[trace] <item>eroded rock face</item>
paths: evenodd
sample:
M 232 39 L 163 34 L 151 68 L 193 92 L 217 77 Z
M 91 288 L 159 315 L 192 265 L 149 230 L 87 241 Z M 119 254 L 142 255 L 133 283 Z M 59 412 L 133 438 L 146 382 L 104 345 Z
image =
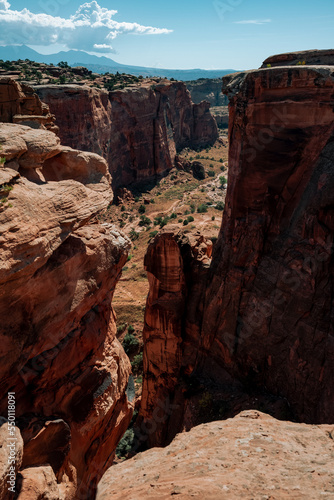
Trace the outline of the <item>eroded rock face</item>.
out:
M 185 83 L 191 95 L 192 101 L 195 103 L 199 103 L 205 100 L 211 103 L 211 107 L 224 106 L 228 106 L 228 100 L 226 96 L 222 93 L 222 82 L 221 78 L 209 79 L 202 78 L 194 81 L 186 81 Z
M 0 125 L 1 155 L 7 160 L 0 168 L 0 317 L 0 384 L 1 390 L 0 415 L 7 416 L 7 391 L 14 391 L 16 396 L 16 418 L 24 440 L 22 468 L 17 484 L 18 498 L 36 498 L 48 486 L 47 497 L 65 500 L 92 498 L 98 480 L 112 461 L 115 449 L 131 418 L 132 408 L 126 394 L 131 365 L 116 337 L 115 317 L 111 304 L 112 296 L 130 247 L 130 241 L 109 224 L 101 225 L 94 222 L 96 215 L 107 207 L 112 200 L 111 180 L 106 161 L 96 154 L 72 150 L 59 144 L 59 139 L 51 132 L 8 123 Z
M 185 272 L 185 264 L 192 268 L 193 256 L 184 258 L 183 247 L 176 234 L 161 234 L 149 246 L 145 262 L 150 284 L 145 320 L 144 341 L 144 378 L 141 416 L 151 425 L 147 441 L 151 445 L 165 445 L 178 430 L 192 427 L 198 404 L 207 409 L 212 420 L 221 412 L 226 416 L 234 415 L 236 409 L 266 406 L 280 418 L 315 423 L 332 423 L 334 412 L 334 343 L 332 303 L 333 260 L 334 120 L 334 71 L 332 67 L 300 66 L 256 70 L 224 78 L 225 90 L 230 99 L 230 129 L 229 174 L 226 203 L 221 230 L 213 254 L 210 269 L 194 278 Z M 161 411 L 157 408 L 165 401 L 174 406 Z M 202 391 L 199 397 L 194 396 L 194 384 Z M 215 410 L 213 402 L 222 403 Z
M 59 128 L 54 124 L 55 117 L 50 112 L 49 108 L 46 104 L 41 102 L 34 90 L 29 86 L 18 82 L 10 78 L 0 78 L 0 122 L 16 123 L 29 126 L 33 128 L 40 128 L 50 130 L 57 133 Z
M 181 82 L 171 82 L 164 80 L 159 83 L 152 82 L 111 92 L 101 89 L 94 89 L 82 86 L 37 86 L 36 90 L 41 99 L 47 103 L 61 125 L 60 135 L 62 142 L 68 146 L 100 154 L 107 160 L 113 179 L 113 186 L 118 187 L 140 182 L 164 173 L 173 167 L 177 150 L 188 146 L 196 148 L 208 144 L 213 144 L 218 137 L 217 126 L 210 112 L 208 103 L 193 104 L 185 85 Z
M 202 288 L 198 285 L 203 282 L 211 261 L 212 243 L 199 235 L 185 235 L 181 232 L 174 232 L 172 226 L 158 234 L 148 248 L 145 258 L 145 267 L 147 271 L 150 288 L 145 311 L 145 322 L 143 334 L 144 346 L 144 374 L 141 407 L 137 433 L 141 441 L 150 446 L 160 446 L 169 443 L 182 424 L 181 416 L 183 412 L 184 400 L 180 375 L 186 371 L 191 372 L 196 356 L 196 347 L 199 343 L 199 329 L 198 324 L 200 316 Z
M 172 496 L 182 499 L 199 498 L 203 500 L 265 498 L 293 499 L 300 500 L 307 498 L 331 498 L 334 494 L 332 467 L 333 443 L 332 439 L 333 427 L 324 425 L 320 426 L 311 426 L 279 421 L 260 412 L 248 411 L 226 421 L 218 421 L 193 428 L 190 432 L 179 434 L 169 446 L 163 449 L 155 449 L 147 451 L 107 471 L 99 484 L 96 500 L 115 500 L 168 499 Z
M 268 57 L 263 63 L 262 68 L 268 67 L 299 65 L 334 65 L 334 52 L 333 48 L 328 50 L 313 50 L 294 52 L 280 54 Z
M 213 257 L 210 281 L 207 291 L 202 331 L 203 349 L 234 376 L 253 387 L 266 387 L 271 393 L 286 397 L 297 419 L 311 423 L 333 423 L 334 407 L 334 341 L 332 300 L 333 262 L 334 117 L 334 67 L 299 66 L 257 70 L 224 78 L 225 91 L 230 98 L 230 139 L 228 188 L 223 223 Z

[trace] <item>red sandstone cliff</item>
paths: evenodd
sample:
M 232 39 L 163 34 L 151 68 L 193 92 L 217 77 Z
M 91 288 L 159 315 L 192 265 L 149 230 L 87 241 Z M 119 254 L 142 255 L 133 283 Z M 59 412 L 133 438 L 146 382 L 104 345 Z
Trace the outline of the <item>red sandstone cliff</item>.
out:
M 332 265 L 333 239 L 333 191 L 334 187 L 333 164 L 334 124 L 333 92 L 334 88 L 334 68 L 328 67 L 300 67 L 263 69 L 224 78 L 225 91 L 230 98 L 230 126 L 229 177 L 225 211 L 221 230 L 213 258 L 210 280 L 207 292 L 202 330 L 203 348 L 233 375 L 248 384 L 264 387 L 272 393 L 284 396 L 288 401 L 297 419 L 307 422 L 328 423 L 333 421 L 334 409 L 334 379 L 332 370 L 334 362 Z
M 16 486 L 20 500 L 39 498 L 48 490 L 51 498 L 67 500 L 92 498 L 97 481 L 111 463 L 117 443 L 127 427 L 133 411 L 126 394 L 131 365 L 116 337 L 115 317 L 111 304 L 113 292 L 127 257 L 130 242 L 111 225 L 94 223 L 96 215 L 112 201 L 111 179 L 105 160 L 96 154 L 79 151 L 60 145 L 60 140 L 53 132 L 10 123 L 0 123 L 1 156 L 7 160 L 0 167 L 0 380 L 0 414 L 7 419 L 7 391 L 15 392 L 16 406 L 16 423 L 21 432 L 24 444 L 23 450 L 17 450 L 17 466 L 20 471 Z M 1 470 L 1 499 L 10 498 L 2 488 L 5 470 Z
M 163 80 L 158 83 L 154 81 L 112 92 L 105 90 L 73 85 L 57 86 L 37 86 L 36 90 L 43 101 L 47 103 L 61 125 L 60 135 L 62 142 L 68 146 L 100 154 L 107 160 L 113 179 L 113 185 L 118 187 L 140 182 L 164 173 L 173 167 L 177 150 L 188 146 L 196 148 L 208 144 L 213 144 L 218 137 L 217 126 L 210 112 L 208 103 L 193 104 L 184 83 Z
M 182 427 L 189 428 L 189 408 L 196 409 L 189 394 L 189 384 L 199 380 L 203 390 L 209 386 L 209 395 L 220 393 L 225 401 L 224 416 L 249 404 L 260 405 L 252 395 L 266 393 L 269 400 L 277 396 L 281 415 L 288 410 L 295 419 L 309 423 L 332 423 L 334 412 L 333 257 L 333 223 L 334 67 L 300 66 L 256 70 L 224 77 L 224 88 L 230 99 L 230 129 L 229 174 L 226 204 L 221 230 L 214 250 L 210 268 L 196 288 L 198 300 L 193 302 L 197 316 L 194 322 L 188 323 L 188 312 L 184 306 L 187 296 L 192 293 L 192 283 L 185 278 L 184 267 L 189 260 L 183 262 L 176 235 L 157 237 L 148 249 L 145 263 L 150 281 L 150 289 L 145 318 L 144 379 L 141 414 L 156 430 L 152 438 L 149 430 L 148 443 L 164 445 Z M 177 404 L 173 412 L 157 415 L 157 404 L 163 398 Z M 192 335 L 191 354 L 184 349 L 185 340 Z M 285 409 L 280 404 L 285 402 L 290 406 Z

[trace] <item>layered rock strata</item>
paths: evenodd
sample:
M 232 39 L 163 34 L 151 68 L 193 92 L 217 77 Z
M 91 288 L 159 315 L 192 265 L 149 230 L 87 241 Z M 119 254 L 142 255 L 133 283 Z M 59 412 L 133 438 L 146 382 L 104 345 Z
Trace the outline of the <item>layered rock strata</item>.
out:
M 29 126 L 33 128 L 40 128 L 50 130 L 57 133 L 59 128 L 54 124 L 55 117 L 50 112 L 48 105 L 41 102 L 37 95 L 31 87 L 22 83 L 21 84 L 10 78 L 0 78 L 0 122 L 16 123 Z
M 107 160 L 113 179 L 113 187 L 127 186 L 132 183 L 139 183 L 163 174 L 173 167 L 177 151 L 185 147 L 195 148 L 214 143 L 218 136 L 216 123 L 209 111 L 209 103 L 193 104 L 185 85 L 181 82 L 172 82 L 164 79 L 160 82 L 152 81 L 111 92 L 104 90 L 75 85 L 53 86 L 37 86 L 36 90 L 41 99 L 47 103 L 61 125 L 60 137 L 64 145 L 101 154 Z
M 15 392 L 17 422 L 25 445 L 15 488 L 19 499 L 40 498 L 49 484 L 49 498 L 66 500 L 93 498 L 97 481 L 112 462 L 115 449 L 131 418 L 132 406 L 127 397 L 127 387 L 131 365 L 116 337 L 115 315 L 111 305 L 112 297 L 131 243 L 112 225 L 96 223 L 96 216 L 112 202 L 111 178 L 105 160 L 96 154 L 73 150 L 60 145 L 60 140 L 53 132 L 10 123 L 0 123 L 1 156 L 5 159 L 0 166 L 0 309 L 1 320 L 0 337 L 0 415 L 7 417 L 7 392 Z M 8 492 L 2 498 L 8 498 Z
M 230 100 L 229 157 L 229 173 L 226 203 L 221 230 L 214 250 L 210 267 L 197 287 L 198 300 L 192 301 L 197 317 L 188 327 L 188 312 L 184 305 L 186 296 L 192 293 L 193 285 L 185 279 L 176 235 L 163 236 L 151 243 L 146 258 L 150 289 L 145 319 L 144 378 L 141 414 L 151 421 L 158 401 L 168 398 L 179 406 L 160 423 L 156 417 L 154 437 L 147 440 L 153 444 L 166 444 L 180 427 L 187 427 L 188 403 L 176 401 L 176 387 L 185 393 L 196 379 L 228 385 L 234 390 L 229 393 L 224 388 L 219 392 L 227 395 L 225 402 L 232 406 L 238 398 L 243 405 L 245 400 L 235 394 L 267 394 L 287 403 L 289 413 L 294 419 L 308 423 L 332 423 L 334 412 L 333 264 L 334 118 L 334 68 L 326 66 L 300 66 L 271 68 L 236 74 L 224 78 L 224 89 Z M 181 347 L 192 332 L 191 354 Z M 192 374 L 192 378 L 184 383 L 184 373 Z M 205 397 L 212 398 L 211 387 Z
M 182 423 L 182 416 L 184 409 L 183 387 L 180 376 L 191 371 L 196 361 L 202 305 L 201 301 L 203 292 L 201 285 L 205 279 L 211 260 L 212 242 L 199 235 L 194 236 L 177 232 L 171 227 L 162 231 L 150 244 L 147 251 L 144 264 L 147 271 L 150 289 L 146 305 L 143 336 L 144 344 L 144 377 L 140 415 L 137 424 L 137 434 L 142 443 L 151 446 L 163 445 L 171 440 Z
M 183 500 L 194 498 L 206 500 L 217 500 L 262 499 L 267 498 L 280 499 L 332 498 L 334 494 L 332 467 L 333 441 L 333 426 L 313 426 L 278 421 L 260 412 L 250 411 L 241 413 L 233 419 L 213 422 L 193 428 L 190 432 L 179 434 L 169 446 L 163 449 L 156 448 L 145 452 L 107 471 L 99 484 L 96 500 L 122 500 L 161 499 L 166 500 L 173 496 Z
M 313 50 L 294 52 L 285 53 L 272 56 L 268 57 L 263 63 L 262 68 L 269 67 L 285 66 L 304 65 L 334 65 L 334 52 L 333 48 L 328 50 Z
M 252 386 L 262 387 L 287 399 L 297 419 L 310 423 L 328 423 L 333 421 L 334 409 L 334 345 L 332 305 L 333 203 L 334 177 L 333 173 L 334 151 L 334 67 L 303 67 L 262 69 L 224 78 L 225 91 L 230 99 L 230 128 L 229 175 L 226 203 L 222 226 L 214 254 L 206 297 L 202 331 L 203 349 L 237 378 Z

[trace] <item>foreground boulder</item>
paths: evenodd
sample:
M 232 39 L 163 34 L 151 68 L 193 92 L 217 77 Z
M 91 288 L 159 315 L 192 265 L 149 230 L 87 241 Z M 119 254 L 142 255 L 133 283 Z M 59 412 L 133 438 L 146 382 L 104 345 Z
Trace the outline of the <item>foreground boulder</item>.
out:
M 334 494 L 332 467 L 333 453 L 333 426 L 313 426 L 278 421 L 256 410 L 241 413 L 233 419 L 206 424 L 193 428 L 190 432 L 179 434 L 169 446 L 163 449 L 152 449 L 110 469 L 106 472 L 99 484 L 96 500 L 115 500 L 168 499 L 174 496 L 182 500 L 193 498 L 204 500 L 214 500 L 221 499 L 232 500 L 247 499 L 292 498 L 296 500 L 322 498 L 332 498 Z
M 36 90 L 41 99 L 47 103 L 61 125 L 60 136 L 63 144 L 102 155 L 107 160 L 113 179 L 113 186 L 118 187 L 146 181 L 162 174 L 173 168 L 177 151 L 186 147 L 196 148 L 213 144 L 218 137 L 217 125 L 209 110 L 209 103 L 193 104 L 184 82 L 157 81 L 153 80 L 141 84 L 110 92 L 106 90 L 75 85 L 55 86 L 57 85 L 37 86 Z
M 113 292 L 127 258 L 130 241 L 109 224 L 100 225 L 96 218 L 112 201 L 111 179 L 105 160 L 96 154 L 78 151 L 60 145 L 59 139 L 53 132 L 10 123 L 0 123 L 0 133 L 2 162 L 0 168 L 0 311 L 1 318 L 0 337 L 0 415 L 7 416 L 7 391 L 15 392 L 17 425 L 21 432 L 24 444 L 23 457 L 18 463 L 20 468 L 16 483 L 16 493 L 21 499 L 48 498 L 67 500 L 92 498 L 98 480 L 113 460 L 115 449 L 131 418 L 132 406 L 127 397 L 127 386 L 131 368 L 130 362 L 116 337 L 115 315 L 111 303 Z M 7 492 L 0 499 L 8 499 Z

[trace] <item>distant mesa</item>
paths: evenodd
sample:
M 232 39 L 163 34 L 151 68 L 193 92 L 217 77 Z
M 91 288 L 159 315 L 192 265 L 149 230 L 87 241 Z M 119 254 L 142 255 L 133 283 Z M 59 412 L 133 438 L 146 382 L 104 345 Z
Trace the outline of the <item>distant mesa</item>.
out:
M 201 78 L 220 78 L 227 74 L 235 72 L 233 69 L 209 70 L 198 69 L 182 70 L 166 69 L 154 67 L 148 67 L 134 66 L 121 64 L 107 57 L 91 55 L 83 51 L 78 51 L 72 50 L 65 52 L 64 51 L 54 54 L 44 55 L 24 45 L 19 46 L 0 46 L 0 59 L 7 60 L 29 59 L 37 62 L 49 64 L 57 64 L 61 61 L 65 61 L 72 66 L 84 66 L 94 72 L 101 73 L 109 72 L 114 73 L 118 72 L 125 73 L 137 76 L 156 76 L 170 78 L 174 78 L 178 80 L 195 80 Z

